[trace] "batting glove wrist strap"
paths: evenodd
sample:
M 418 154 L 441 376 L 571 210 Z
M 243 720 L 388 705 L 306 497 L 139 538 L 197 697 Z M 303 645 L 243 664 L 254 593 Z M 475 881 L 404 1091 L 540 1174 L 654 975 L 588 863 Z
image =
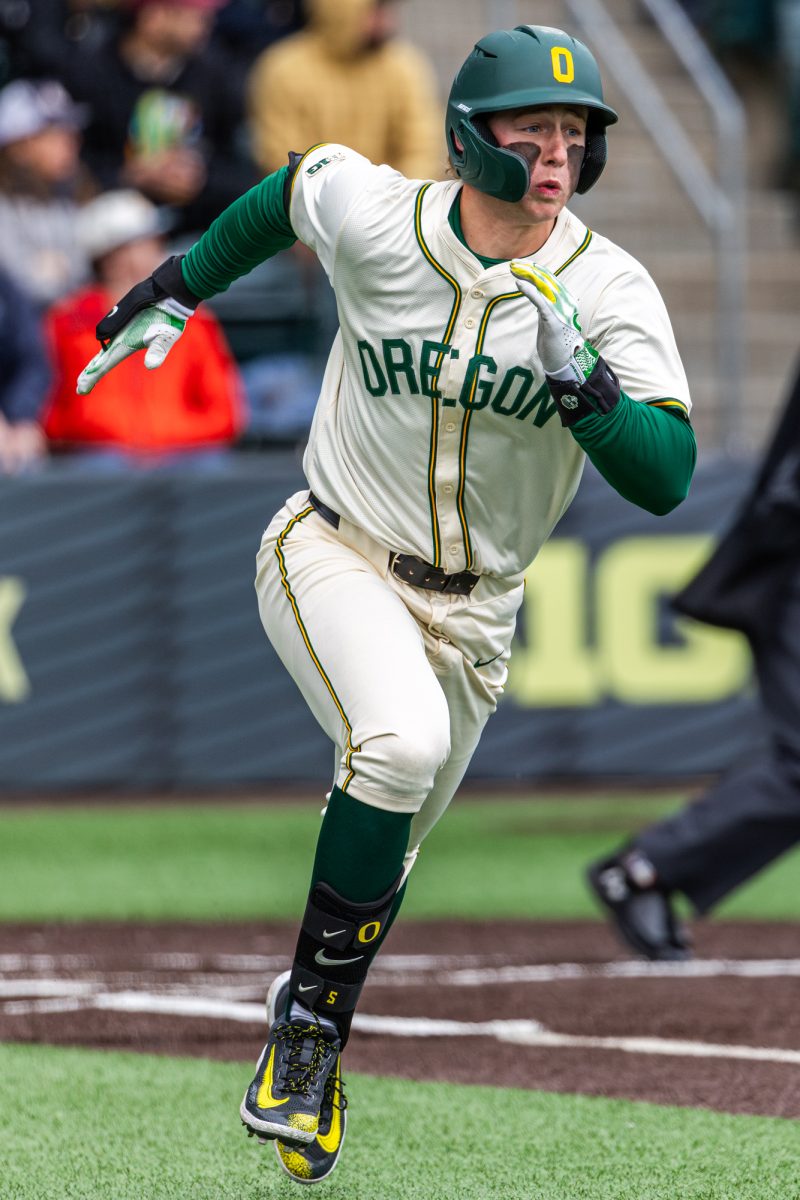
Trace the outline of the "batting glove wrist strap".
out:
M 89 362 L 77 379 L 77 392 L 82 395 L 90 393 L 99 380 L 136 351 L 145 350 L 144 365 L 148 370 L 160 367 L 181 335 L 199 300 L 190 293 L 183 281 L 179 258 L 174 257 L 161 264 L 151 276 L 130 290 L 97 325 L 96 332 L 103 348 Z
M 621 392 L 618 378 L 603 358 L 593 351 L 595 356 L 592 368 L 588 376 L 565 378 L 562 371 L 558 376 L 546 375 L 548 387 L 557 405 L 562 426 L 569 427 L 591 414 L 603 415 L 612 411 L 619 401 Z M 586 345 L 586 351 L 592 349 Z
M 133 287 L 96 326 L 96 336 L 105 350 L 110 341 L 140 312 L 146 308 L 156 306 L 184 320 L 191 316 L 200 301 L 190 293 L 184 282 L 181 267 L 183 256 L 172 256 L 159 266 L 150 277 Z

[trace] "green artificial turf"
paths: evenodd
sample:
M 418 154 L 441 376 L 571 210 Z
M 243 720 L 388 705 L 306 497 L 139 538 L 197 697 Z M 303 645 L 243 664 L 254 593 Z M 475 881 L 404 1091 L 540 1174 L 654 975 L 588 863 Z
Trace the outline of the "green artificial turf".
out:
M 0 920 L 297 918 L 302 913 L 319 822 L 320 801 L 257 805 L 232 802 L 158 807 L 117 804 L 108 807 L 12 808 L 0 809 Z M 682 804 L 684 796 L 645 798 L 616 796 L 515 798 L 500 796 L 457 800 L 424 845 L 403 912 L 410 918 L 442 916 L 552 918 L 599 917 L 582 881 L 584 864 L 612 848 L 635 829 Z M 795 853 L 771 868 L 718 911 L 724 916 L 787 920 L 800 918 L 800 854 Z
M 800 1149 L 795 1122 L 530 1091 L 416 1083 L 358 1076 L 347 1081 L 350 1103 L 347 1139 L 337 1173 L 314 1193 L 329 1200 L 793 1200 L 800 1196 Z M 281 1173 L 272 1149 L 247 1139 L 238 1119 L 238 1105 L 252 1069 L 249 1065 L 24 1046 L 0 1046 L 0 1195 L 10 1200 L 299 1200 L 298 1187 Z

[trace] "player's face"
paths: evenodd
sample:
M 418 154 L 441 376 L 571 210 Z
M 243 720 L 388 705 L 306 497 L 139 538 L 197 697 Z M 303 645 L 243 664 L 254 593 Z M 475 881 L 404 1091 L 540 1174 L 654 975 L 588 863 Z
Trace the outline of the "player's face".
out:
M 501 147 L 511 149 L 525 157 L 530 166 L 531 182 L 528 193 L 519 204 L 534 221 L 554 219 L 575 191 L 585 150 L 587 109 L 581 106 L 573 108 L 562 105 L 550 105 L 493 113 L 488 118 L 488 126 Z

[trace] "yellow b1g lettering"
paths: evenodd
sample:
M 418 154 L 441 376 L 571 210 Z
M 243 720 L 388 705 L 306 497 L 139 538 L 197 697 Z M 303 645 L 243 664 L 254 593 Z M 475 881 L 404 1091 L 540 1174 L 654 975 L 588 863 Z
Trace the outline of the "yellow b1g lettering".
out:
M 750 677 L 750 656 L 743 636 L 675 617 L 676 638 L 666 643 L 659 635 L 659 620 L 666 598 L 675 594 L 699 567 L 712 549 L 712 539 L 703 533 L 684 535 L 622 538 L 605 548 L 593 563 L 586 545 L 578 539 L 554 539 L 544 546 L 527 575 L 520 629 L 511 657 L 507 690 L 517 704 L 527 707 L 588 707 L 610 698 L 625 704 L 707 704 L 729 699 L 742 691 Z
M 14 577 L 0 577 L 0 703 L 12 704 L 24 701 L 31 693 L 30 683 L 12 635 L 12 626 L 26 598 L 26 587 L 21 579 Z

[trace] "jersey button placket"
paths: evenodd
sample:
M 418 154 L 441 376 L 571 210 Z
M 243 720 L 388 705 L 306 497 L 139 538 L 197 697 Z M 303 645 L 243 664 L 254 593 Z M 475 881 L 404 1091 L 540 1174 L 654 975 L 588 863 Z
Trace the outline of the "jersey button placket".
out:
M 455 407 L 444 407 L 439 437 L 439 454 L 437 464 L 437 493 L 441 501 L 440 520 L 442 567 L 452 574 L 465 567 L 461 523 L 457 501 L 459 478 L 459 460 L 462 425 L 465 411 L 457 402 Z M 460 320 L 454 332 L 451 344 L 458 350 L 458 358 L 450 357 L 447 385 L 447 395 L 455 397 L 460 395 L 467 363 L 474 352 L 475 336 L 470 331 L 474 330 L 483 306 L 474 293 L 482 289 L 476 288 L 469 291 L 461 312 Z
M 456 421 L 448 420 L 442 424 L 439 442 L 439 454 L 437 464 L 437 492 L 440 503 L 440 526 L 442 542 L 443 567 L 449 571 L 455 570 L 453 556 L 459 552 L 459 546 L 454 543 L 459 536 L 460 525 L 455 498 L 457 487 L 460 426 Z

